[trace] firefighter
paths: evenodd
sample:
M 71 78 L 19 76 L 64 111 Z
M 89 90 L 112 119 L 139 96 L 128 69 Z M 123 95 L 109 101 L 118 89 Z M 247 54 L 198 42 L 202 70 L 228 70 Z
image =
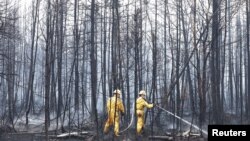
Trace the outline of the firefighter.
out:
M 105 134 L 108 133 L 110 126 L 114 125 L 114 132 L 115 136 L 119 136 L 119 124 L 120 114 L 124 115 L 125 113 L 124 106 L 120 97 L 121 97 L 121 93 L 119 89 L 117 89 L 112 93 L 114 94 L 113 97 L 109 98 L 107 101 L 106 109 L 108 114 L 108 118 L 105 123 L 104 132 Z
M 144 110 L 145 106 L 147 108 L 151 108 L 155 105 L 151 104 L 149 104 L 146 100 L 146 92 L 143 90 L 142 90 L 139 92 L 139 96 L 136 101 L 136 107 L 137 123 L 137 134 L 140 135 L 141 135 L 142 131 L 144 127 Z

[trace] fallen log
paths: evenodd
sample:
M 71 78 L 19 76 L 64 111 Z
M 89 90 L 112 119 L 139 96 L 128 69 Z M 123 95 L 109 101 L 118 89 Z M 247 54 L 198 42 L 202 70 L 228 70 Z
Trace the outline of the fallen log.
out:
M 173 136 L 173 133 L 167 132 L 164 133 L 168 136 Z
M 192 136 L 202 136 L 198 133 L 189 132 L 191 131 L 190 130 L 187 131 L 182 133 L 181 136 L 185 137 Z
M 71 132 L 69 133 L 65 133 L 57 135 L 55 136 L 58 138 L 63 138 L 72 137 L 81 138 L 85 138 L 84 135 L 88 135 L 90 133 L 86 132 Z
M 156 139 L 169 140 L 173 140 L 173 137 L 165 136 L 149 136 L 149 139 Z
M 85 131 L 86 132 L 76 132 L 64 133 L 56 135 L 49 135 L 49 138 L 54 139 L 65 139 L 72 138 L 79 139 L 83 139 L 85 140 L 94 136 L 94 135 L 90 133 Z M 37 135 L 40 136 L 46 136 L 44 135 Z

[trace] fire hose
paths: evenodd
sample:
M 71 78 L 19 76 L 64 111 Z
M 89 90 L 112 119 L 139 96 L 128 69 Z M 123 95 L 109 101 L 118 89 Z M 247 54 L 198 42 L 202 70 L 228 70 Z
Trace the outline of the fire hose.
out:
M 175 114 L 174 114 L 171 112 L 157 105 L 155 106 L 162 110 L 175 117 L 176 118 L 189 125 L 192 127 L 193 127 L 198 130 L 202 132 L 203 134 L 208 135 L 207 131 L 205 131 L 197 126 L 184 119 L 180 117 Z M 133 122 L 134 116 L 134 110 L 131 114 L 131 120 L 129 124 L 126 128 L 121 131 L 120 132 L 120 133 L 124 132 L 130 128 Z M 134 107 L 134 104 L 133 105 Z
M 135 106 L 133 102 L 133 111 L 131 114 L 131 120 L 129 124 L 126 128 L 119 132 L 120 133 L 124 132 L 130 128 L 133 122 L 134 116 L 134 111 L 135 107 L 134 106 Z

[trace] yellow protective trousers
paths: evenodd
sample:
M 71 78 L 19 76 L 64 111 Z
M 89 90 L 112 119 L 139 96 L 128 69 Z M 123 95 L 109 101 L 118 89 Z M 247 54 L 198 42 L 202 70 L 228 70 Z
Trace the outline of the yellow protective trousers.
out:
M 141 134 L 142 130 L 144 126 L 144 111 L 142 110 L 137 110 L 136 115 L 137 113 L 137 134 Z
M 147 108 L 152 108 L 153 106 L 153 104 L 148 104 L 144 98 L 140 97 L 138 99 L 137 97 L 136 103 L 136 107 L 137 123 L 137 133 L 138 135 L 141 134 L 142 130 L 144 127 L 144 110 L 145 106 Z
M 104 133 L 107 133 L 109 130 L 110 126 L 114 125 L 114 133 L 116 136 L 120 136 L 118 135 L 119 133 L 119 116 L 109 116 L 107 120 L 106 121 L 104 129 Z
M 114 96 L 110 98 L 107 102 L 107 108 L 106 106 L 108 113 L 108 118 L 105 123 L 104 129 L 104 133 L 107 133 L 109 130 L 110 126 L 114 125 L 114 134 L 117 136 L 119 136 L 119 126 L 120 112 L 124 113 L 125 112 L 123 104 L 120 98 L 118 98 Z

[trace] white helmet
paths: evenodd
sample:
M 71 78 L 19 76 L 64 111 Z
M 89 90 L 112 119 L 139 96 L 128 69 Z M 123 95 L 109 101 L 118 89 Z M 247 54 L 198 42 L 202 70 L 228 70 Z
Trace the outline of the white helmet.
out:
M 139 95 L 143 95 L 146 96 L 146 92 L 143 90 L 142 89 L 139 93 Z
M 117 90 L 114 90 L 113 94 L 116 94 L 121 95 L 121 91 L 119 89 L 115 89 Z

